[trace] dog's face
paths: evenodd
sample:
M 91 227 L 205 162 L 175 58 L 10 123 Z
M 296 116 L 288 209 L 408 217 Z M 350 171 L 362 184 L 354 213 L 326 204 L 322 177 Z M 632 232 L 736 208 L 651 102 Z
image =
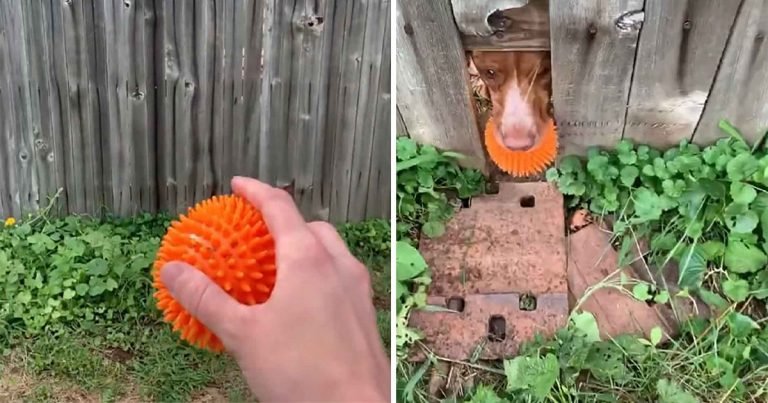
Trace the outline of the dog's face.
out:
M 488 87 L 493 105 L 491 118 L 496 126 L 496 134 L 500 142 L 511 150 L 527 150 L 538 144 L 541 133 L 551 117 L 550 105 L 551 91 L 551 65 L 549 52 L 493 51 L 473 51 L 471 57 L 481 78 Z

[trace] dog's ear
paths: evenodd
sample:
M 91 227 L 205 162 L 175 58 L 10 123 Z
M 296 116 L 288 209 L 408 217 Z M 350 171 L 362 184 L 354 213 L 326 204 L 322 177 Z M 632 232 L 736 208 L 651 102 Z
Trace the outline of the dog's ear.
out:
M 472 65 L 472 51 L 465 51 L 465 67 L 469 67 L 468 68 Z

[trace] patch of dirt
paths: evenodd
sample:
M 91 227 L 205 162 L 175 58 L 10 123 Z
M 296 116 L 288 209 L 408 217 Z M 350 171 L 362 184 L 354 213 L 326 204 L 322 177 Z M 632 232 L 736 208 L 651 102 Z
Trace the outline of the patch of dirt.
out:
M 124 364 L 131 360 L 133 358 L 133 354 L 126 351 L 120 348 L 108 348 L 103 352 L 106 357 L 112 361 L 117 363 Z
M 88 392 L 76 385 L 58 378 L 34 375 L 25 369 L 23 359 L 19 354 L 12 353 L 10 357 L 0 361 L 0 402 L 40 401 L 70 403 L 98 403 L 102 401 L 98 391 Z M 227 391 L 235 390 L 241 394 L 237 401 L 256 402 L 245 385 L 241 384 L 239 371 L 235 368 L 231 374 L 227 374 L 225 384 L 205 388 L 192 396 L 189 401 L 193 403 L 210 403 L 229 402 Z M 123 379 L 123 393 L 115 402 L 120 403 L 145 403 L 146 399 L 141 396 L 138 386 L 129 379 Z M 111 349 L 103 352 L 105 356 L 114 361 L 124 362 L 134 358 L 132 354 L 120 349 Z
M 220 390 L 216 388 L 205 388 L 197 393 L 193 395 L 190 401 L 194 403 L 228 403 L 229 401 L 226 395 Z
M 0 401 L 5 402 L 13 402 L 35 400 L 43 400 L 52 402 L 95 403 L 100 402 L 100 399 L 87 393 L 76 386 L 53 381 L 49 379 L 43 379 L 32 376 L 24 371 L 21 367 L 14 363 L 4 365 L 0 371 Z

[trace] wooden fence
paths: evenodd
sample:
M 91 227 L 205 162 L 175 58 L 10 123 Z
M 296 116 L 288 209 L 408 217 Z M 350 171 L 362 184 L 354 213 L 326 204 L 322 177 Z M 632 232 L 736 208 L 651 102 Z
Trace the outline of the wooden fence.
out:
M 379 0 L 0 0 L 0 216 L 19 215 L 47 205 L 47 198 L 63 188 L 58 204 L 64 212 L 99 214 L 106 211 L 126 215 L 144 211 L 182 212 L 194 202 L 216 193 L 229 192 L 229 179 L 234 175 L 253 176 L 280 186 L 293 184 L 296 200 L 307 218 L 341 221 L 390 216 L 390 1 Z
M 397 94 L 398 130 L 420 141 L 467 154 L 480 166 L 485 160 L 472 105 L 464 54 L 465 50 L 551 50 L 553 67 L 553 103 L 560 136 L 561 154 L 583 154 L 589 146 L 611 146 L 624 137 L 662 148 L 687 139 L 707 145 L 723 135 L 716 127 L 719 119 L 729 119 L 751 141 L 759 140 L 768 128 L 768 0 L 580 0 L 452 0 L 421 2 L 399 0 L 397 4 Z

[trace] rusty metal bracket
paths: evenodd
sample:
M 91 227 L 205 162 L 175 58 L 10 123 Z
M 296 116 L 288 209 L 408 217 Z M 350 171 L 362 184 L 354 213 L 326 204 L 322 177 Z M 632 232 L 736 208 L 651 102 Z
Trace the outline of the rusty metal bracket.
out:
M 565 222 L 562 195 L 548 183 L 500 183 L 498 194 L 474 199 L 471 207 L 460 210 L 447 225 L 445 235 L 436 239 L 423 239 L 419 248 L 432 271 L 433 280 L 429 290 L 428 304 L 448 309 L 413 311 L 409 324 L 421 330 L 425 336 L 425 345 L 436 354 L 448 358 L 462 360 L 471 358 L 496 359 L 515 355 L 522 342 L 532 339 L 535 334 L 551 335 L 566 324 L 569 311 L 566 266 Z M 423 359 L 423 353 L 415 349 L 411 357 L 416 360 Z

